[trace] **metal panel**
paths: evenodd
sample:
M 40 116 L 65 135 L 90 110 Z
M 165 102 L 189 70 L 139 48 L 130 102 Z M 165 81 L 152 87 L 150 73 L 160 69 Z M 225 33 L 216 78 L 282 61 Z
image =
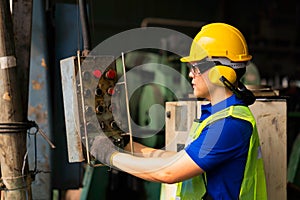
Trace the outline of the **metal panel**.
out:
M 49 97 L 48 61 L 47 46 L 46 27 L 44 21 L 44 12 L 43 1 L 33 1 L 32 34 L 30 57 L 30 69 L 28 99 L 28 119 L 36 122 L 41 129 L 46 133 L 49 138 L 52 138 L 52 134 L 50 122 L 51 105 Z M 40 173 L 35 174 L 35 180 L 31 183 L 32 193 L 32 199 L 46 200 L 51 198 L 51 164 L 52 162 L 49 156 L 51 152 L 50 146 L 44 138 L 37 134 L 36 139 L 36 147 L 34 136 L 27 137 L 28 158 L 30 170 L 37 169 Z M 30 38 L 24 38 L 21 33 L 19 39 L 21 40 L 19 46 Z M 28 59 L 26 54 L 23 59 L 18 61 L 24 62 Z M 21 7 L 17 9 L 24 9 L 24 13 L 27 8 Z M 25 46 L 22 51 L 29 51 Z M 30 3 L 30 1 L 20 1 L 24 3 Z M 20 23 L 24 23 L 23 19 L 20 18 Z M 29 30 L 18 30 L 27 32 Z M 27 98 L 27 93 L 23 95 Z M 25 101 L 21 103 L 27 103 L 27 101 Z M 23 53 L 28 54 L 28 52 Z
M 196 113 L 196 102 L 194 101 L 188 101 L 184 102 L 167 102 L 166 109 L 166 114 L 167 112 L 166 119 L 166 150 L 174 150 L 178 151 L 182 149 L 184 146 L 187 137 L 187 133 L 190 127 L 191 126 Z
M 63 97 L 65 122 L 66 126 L 66 131 L 68 154 L 69 162 L 80 162 L 87 159 L 87 163 L 90 163 L 89 146 L 95 136 L 101 131 L 105 132 L 108 136 L 113 135 L 117 137 L 112 122 L 112 111 L 110 110 L 111 98 L 112 94 L 109 94 L 109 89 L 115 90 L 114 84 L 117 79 L 113 56 L 89 56 L 85 57 L 72 57 L 61 60 L 61 77 Z M 111 81 L 108 77 L 104 78 L 104 76 L 112 75 L 113 72 L 114 77 Z M 83 155 L 83 147 L 86 151 L 86 155 Z M 100 119 L 101 124 L 98 123 Z
M 261 146 L 262 150 L 262 154 L 264 161 L 265 170 L 267 182 L 268 199 L 281 199 L 283 200 L 287 198 L 286 188 L 287 180 L 287 150 L 286 146 L 287 138 L 287 129 L 286 131 L 287 123 L 286 119 L 287 117 L 286 99 L 258 99 L 254 104 L 250 106 L 251 111 L 252 111 L 257 123 L 257 127 L 260 139 Z
M 75 67 L 76 57 L 72 57 L 61 60 L 61 72 L 62 86 L 63 94 L 64 112 L 66 128 L 67 145 L 68 151 L 68 156 L 69 162 L 80 162 L 84 160 L 84 157 L 82 151 L 82 145 L 81 141 L 80 130 L 78 126 L 80 124 L 79 119 L 78 94 L 77 96 L 76 90 L 77 86 L 76 85 L 76 76 Z

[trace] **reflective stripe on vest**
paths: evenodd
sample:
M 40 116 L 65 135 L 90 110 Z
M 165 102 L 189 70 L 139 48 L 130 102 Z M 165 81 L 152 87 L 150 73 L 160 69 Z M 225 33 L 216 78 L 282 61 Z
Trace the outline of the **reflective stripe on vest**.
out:
M 223 119 L 230 116 L 236 118 L 248 121 L 252 124 L 253 130 L 250 141 L 247 159 L 244 173 L 244 177 L 241 186 L 239 197 L 240 200 L 266 200 L 267 198 L 266 183 L 264 169 L 259 140 L 257 129 L 256 125 L 255 120 L 249 108 L 245 106 L 235 105 L 237 106 L 231 106 L 220 111 L 210 116 L 206 119 L 200 123 L 195 121 L 192 126 L 190 131 L 189 136 L 192 141 L 198 138 L 204 128 L 218 120 Z M 179 183 L 177 185 L 176 199 L 184 200 L 188 200 L 199 199 L 206 193 L 206 188 L 203 180 L 201 176 L 197 176 L 195 177 Z

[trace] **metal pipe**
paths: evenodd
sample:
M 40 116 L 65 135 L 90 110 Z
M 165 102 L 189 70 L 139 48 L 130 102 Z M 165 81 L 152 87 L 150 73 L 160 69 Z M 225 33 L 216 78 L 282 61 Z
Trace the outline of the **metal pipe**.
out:
M 80 18 L 82 30 L 83 44 L 83 53 L 82 51 L 83 56 L 87 56 L 90 51 L 91 47 L 91 42 L 89 26 L 87 13 L 86 2 L 85 0 L 79 0 L 79 6 Z
M 142 20 L 141 27 L 146 27 L 150 24 L 165 25 L 179 26 L 186 27 L 191 27 L 198 28 L 202 27 L 205 23 L 205 22 L 192 21 L 184 20 L 164 19 L 166 18 L 146 18 Z
M 133 141 L 132 132 L 131 121 L 130 110 L 129 101 L 128 92 L 127 83 L 126 72 L 125 61 L 124 54 L 123 52 L 121 53 L 122 59 L 123 74 L 124 80 L 125 96 L 127 111 L 128 124 L 130 140 L 129 143 L 130 141 L 130 145 L 132 156 L 134 153 Z

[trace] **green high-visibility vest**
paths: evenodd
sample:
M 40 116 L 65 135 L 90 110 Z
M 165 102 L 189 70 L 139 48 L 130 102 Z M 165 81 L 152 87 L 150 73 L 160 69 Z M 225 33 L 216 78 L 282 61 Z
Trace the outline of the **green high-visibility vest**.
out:
M 235 105 L 237 106 L 231 106 L 216 113 L 210 116 L 206 119 L 200 123 L 198 122 L 194 122 L 191 128 L 189 135 L 190 141 L 194 140 L 198 138 L 204 128 L 218 120 L 223 119 L 230 116 L 236 118 L 248 121 L 252 124 L 253 130 L 252 135 L 250 141 L 247 159 L 245 168 L 243 180 L 241 186 L 239 197 L 240 200 L 267 200 L 266 180 L 265 178 L 264 167 L 261 152 L 260 143 L 255 120 L 249 108 L 245 106 Z M 177 185 L 176 200 L 194 200 L 201 199 L 206 192 L 206 187 L 205 178 L 199 176 L 190 179 L 183 182 L 178 183 Z

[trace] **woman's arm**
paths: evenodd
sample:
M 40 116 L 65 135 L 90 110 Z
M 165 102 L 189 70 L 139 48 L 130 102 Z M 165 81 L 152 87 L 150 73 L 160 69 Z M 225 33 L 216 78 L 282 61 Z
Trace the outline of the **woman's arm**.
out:
M 166 157 L 171 156 L 175 154 L 176 154 L 176 152 L 163 150 L 161 149 L 157 149 L 149 147 L 146 146 L 136 142 L 133 142 L 133 146 L 134 152 L 133 152 L 135 156 L 148 158 L 155 157 Z M 125 146 L 124 150 L 130 152 L 131 152 L 131 148 L 129 143 L 128 145 Z
M 157 157 L 146 157 L 148 158 L 138 157 L 124 153 L 118 153 L 113 156 L 112 160 L 112 164 L 119 169 L 138 177 L 150 181 L 166 183 L 174 183 L 182 181 L 192 177 L 199 174 L 203 173 L 203 171 L 189 156 L 185 151 L 182 151 L 177 153 L 172 151 L 172 155 Z M 150 151 L 152 153 L 157 151 L 154 150 Z M 138 147 L 142 147 L 144 145 L 138 145 Z

